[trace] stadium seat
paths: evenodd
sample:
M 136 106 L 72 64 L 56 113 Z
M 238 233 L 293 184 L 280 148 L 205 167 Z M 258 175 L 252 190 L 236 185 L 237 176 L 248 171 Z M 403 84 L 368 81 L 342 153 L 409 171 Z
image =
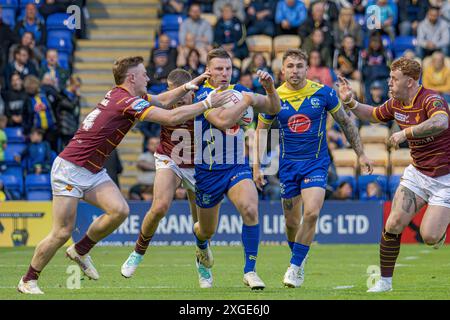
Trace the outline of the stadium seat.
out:
M 171 39 L 170 47 L 175 48 L 179 45 L 179 35 L 178 31 L 165 31 L 167 32 L 163 32 Z
M 5 175 L 13 175 L 19 178 L 22 177 L 23 177 L 23 168 L 19 165 L 15 166 L 8 166 L 6 170 L 2 173 Z
M 2 21 L 12 29 L 14 29 L 16 22 L 16 9 L 12 7 L 4 7 L 2 11 Z
M 400 183 L 401 175 L 391 175 L 389 178 L 389 190 L 390 198 L 392 199 Z
M 69 53 L 70 55 L 73 51 L 73 46 L 71 38 L 65 38 L 52 35 L 52 37 L 47 38 L 47 45 L 48 49 L 55 49 L 59 51 L 63 51 Z M 55 30 L 53 31 L 60 32 L 59 30 Z
M 372 148 L 370 147 L 364 146 L 364 150 L 367 157 L 373 161 L 374 166 L 376 166 L 387 167 L 389 163 L 389 155 L 387 150 L 385 149 Z
M 356 167 L 357 165 L 357 157 L 355 153 L 352 149 L 336 149 L 332 151 L 333 159 L 336 166 L 337 167 Z
M 69 29 L 67 25 L 68 23 L 69 15 L 65 13 L 55 13 L 48 16 L 46 22 L 46 28 L 48 31 L 51 30 L 66 30 L 74 32 L 72 31 L 74 30 Z
M 27 193 L 31 190 L 51 190 L 50 174 L 30 174 L 26 176 L 25 181 L 25 188 Z
M 46 1 L 43 0 L 20 0 L 20 7 L 22 8 L 26 7 L 26 5 L 30 3 L 34 4 L 39 7 L 41 5 Z
M 272 39 L 270 36 L 264 35 L 254 35 L 252 36 L 248 36 L 246 40 L 246 42 L 250 52 L 267 52 L 271 57 L 272 51 Z
M 274 38 L 273 41 L 274 54 L 276 55 L 277 53 L 282 52 L 284 53 L 287 50 L 291 48 L 299 48 L 301 44 L 301 40 L 300 36 L 296 35 L 279 35 Z
M 407 148 L 401 148 L 396 150 L 392 150 L 390 155 L 391 161 L 390 161 L 392 166 L 394 167 L 403 166 L 401 167 L 406 167 L 413 162 L 410 154 L 410 150 Z
M 356 97 L 360 100 L 362 97 L 362 86 L 360 81 L 356 80 L 348 79 L 350 86 L 356 95 Z
M 365 193 L 367 185 L 368 184 L 372 182 L 377 182 L 382 190 L 383 198 L 386 198 L 386 194 L 388 189 L 388 180 L 386 175 L 361 175 L 363 176 L 358 176 L 357 183 L 360 196 L 361 198 Z
M 406 166 L 392 166 L 391 174 L 394 175 L 403 175 L 404 171 L 406 168 Z
M 10 143 L 5 150 L 5 159 L 4 161 L 6 165 L 12 164 L 13 165 L 17 165 L 17 163 L 14 158 L 16 155 L 20 155 L 25 148 L 26 148 L 26 144 L 22 143 L 13 143 L 15 144 Z
M 0 0 L 0 5 L 3 9 L 8 8 L 18 8 L 19 6 L 19 1 L 17 0 Z
M 14 175 L 0 175 L 0 180 L 3 181 L 4 186 L 12 193 L 13 193 L 14 198 L 19 199 L 20 199 L 23 193 L 23 179 L 22 177 L 18 177 Z
M 365 125 L 361 127 L 360 132 L 361 139 L 363 143 L 379 143 L 386 144 L 387 140 L 389 136 L 389 131 L 388 127 L 381 125 Z
M 393 47 L 394 58 L 397 58 L 403 55 L 404 51 L 408 50 L 409 49 L 414 51 L 417 43 L 416 38 L 413 36 L 397 36 L 394 42 L 392 47 Z
M 372 174 L 381 175 L 387 175 L 388 172 L 387 167 L 383 166 L 375 166 L 374 165 Z
M 70 68 L 70 54 L 64 51 L 58 51 L 58 61 L 60 66 L 67 70 L 71 69 Z
M 156 95 L 163 92 L 163 91 L 167 90 L 167 84 L 163 83 L 161 84 L 157 84 L 150 86 L 150 88 L 148 90 L 149 93 Z
M 351 175 L 351 176 L 355 175 L 356 170 L 355 169 L 354 167 L 340 166 L 338 167 L 336 167 L 336 171 L 339 176 L 344 176 Z
M 26 200 L 33 201 L 48 201 L 52 200 L 52 192 L 49 190 L 37 190 L 35 191 L 31 191 L 26 194 Z
M 161 32 L 163 33 L 167 33 L 167 31 L 178 31 L 181 24 L 186 17 L 184 15 L 174 14 L 166 14 L 162 16 L 161 23 Z
M 8 127 L 3 130 L 5 131 L 8 141 L 8 143 L 24 143 L 25 141 L 25 137 L 23 134 L 23 128 L 21 127 Z
M 212 13 L 202 13 L 201 15 L 201 19 L 202 18 L 209 22 L 213 29 L 216 24 L 218 19 L 216 15 Z
M 233 58 L 232 60 L 233 66 L 234 66 L 241 70 L 242 62 L 239 58 Z

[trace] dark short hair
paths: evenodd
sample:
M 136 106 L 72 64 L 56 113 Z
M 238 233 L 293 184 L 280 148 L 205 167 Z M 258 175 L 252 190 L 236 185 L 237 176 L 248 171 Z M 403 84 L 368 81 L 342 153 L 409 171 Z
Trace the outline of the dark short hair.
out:
M 144 61 L 143 57 L 139 56 L 128 56 L 130 57 L 125 57 L 117 59 L 114 63 L 112 71 L 113 71 L 114 78 L 116 85 L 121 85 L 125 81 L 126 75 L 129 69 L 137 66 L 142 63 Z
M 207 59 L 207 65 L 209 65 L 210 61 L 215 58 L 231 59 L 230 55 L 227 52 L 224 48 L 220 47 L 213 49 L 212 50 L 208 52 Z
M 174 86 L 178 87 L 192 80 L 191 74 L 187 71 L 183 69 L 179 68 L 178 68 L 171 71 L 168 76 L 167 81 L 168 82 L 172 83 Z

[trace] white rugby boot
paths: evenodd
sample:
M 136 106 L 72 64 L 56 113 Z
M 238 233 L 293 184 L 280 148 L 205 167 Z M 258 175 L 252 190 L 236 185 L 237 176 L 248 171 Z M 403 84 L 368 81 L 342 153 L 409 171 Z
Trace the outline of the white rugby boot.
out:
M 196 267 L 199 279 L 199 282 L 200 288 L 211 288 L 213 284 L 213 278 L 212 274 L 211 269 L 206 267 L 200 262 L 196 258 Z
M 286 287 L 293 288 L 297 288 L 301 286 L 303 284 L 304 280 L 304 269 L 308 256 L 306 256 L 303 261 L 300 267 L 296 267 L 291 264 L 288 268 L 284 276 L 283 283 Z
M 393 290 L 392 286 L 392 282 L 386 280 L 382 278 L 381 279 L 377 281 L 373 287 L 367 290 L 367 292 L 371 293 L 375 293 L 388 292 Z
M 196 255 L 197 259 L 203 266 L 207 268 L 211 268 L 213 266 L 214 262 L 212 252 L 208 243 L 208 247 L 205 249 L 200 249 L 197 245 L 196 248 Z
M 81 269 L 88 278 L 93 280 L 97 280 L 99 279 L 99 275 L 94 265 L 93 264 L 91 257 L 87 254 L 82 256 L 77 253 L 75 249 L 75 244 L 72 245 L 67 248 L 66 252 L 66 256 L 73 261 L 79 265 Z
M 37 283 L 37 280 L 30 280 L 26 282 L 23 281 L 23 279 L 22 277 L 17 287 L 17 289 L 20 293 L 29 294 L 44 294 L 44 293 L 39 287 Z
M 265 284 L 257 274 L 256 272 L 252 271 L 244 274 L 243 281 L 245 285 L 249 287 L 253 290 L 262 290 L 265 288 Z
M 129 256 L 122 266 L 121 269 L 121 273 L 123 277 L 128 278 L 132 277 L 141 261 L 142 261 L 144 256 L 134 251 L 129 255 Z

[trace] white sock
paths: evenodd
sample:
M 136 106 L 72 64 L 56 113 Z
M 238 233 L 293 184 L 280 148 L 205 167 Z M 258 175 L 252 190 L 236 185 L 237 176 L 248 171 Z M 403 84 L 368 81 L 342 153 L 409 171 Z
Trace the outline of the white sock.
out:
M 390 284 L 391 286 L 392 284 L 392 277 L 381 277 L 381 280 L 386 282 Z
M 290 267 L 291 268 L 297 273 L 299 270 L 300 268 L 301 267 L 293 264 L 291 264 Z

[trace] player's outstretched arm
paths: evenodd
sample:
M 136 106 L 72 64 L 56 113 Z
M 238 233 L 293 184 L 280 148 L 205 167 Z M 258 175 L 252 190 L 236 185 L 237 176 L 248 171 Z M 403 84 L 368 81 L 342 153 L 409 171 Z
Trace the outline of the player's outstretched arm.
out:
M 225 130 L 230 128 L 234 126 L 238 122 L 241 117 L 243 113 L 251 104 L 253 100 L 253 94 L 242 92 L 243 98 L 241 101 L 231 108 L 218 108 L 209 112 L 205 115 L 206 119 L 216 127 L 221 130 Z M 223 92 L 231 92 L 230 90 Z
M 183 106 L 171 110 L 167 110 L 162 108 L 152 108 L 146 115 L 144 119 L 146 121 L 159 123 L 163 125 L 169 126 L 173 126 L 181 124 L 189 120 L 211 108 L 216 108 L 221 106 L 225 104 L 231 100 L 232 92 L 230 91 L 219 92 L 212 93 L 210 102 L 204 100 L 200 102 L 191 105 Z
M 281 108 L 280 99 L 277 92 L 275 88 L 273 79 L 270 74 L 262 70 L 258 70 L 257 73 L 260 82 L 266 91 L 266 95 L 254 94 L 252 103 L 254 110 L 260 113 L 265 113 L 270 115 L 274 115 L 279 113 Z
M 335 113 L 331 113 L 335 121 L 339 124 L 345 135 L 358 157 L 361 167 L 365 169 L 370 175 L 373 170 L 373 164 L 367 157 L 364 153 L 363 145 L 360 138 L 359 134 L 358 129 L 342 107 L 340 107 Z
M 199 86 L 207 79 L 211 76 L 208 70 L 202 74 L 191 81 L 180 86 L 172 90 L 156 95 L 151 95 L 151 102 L 153 105 L 167 109 L 175 103 L 181 98 L 188 92 L 192 90 L 198 90 Z
M 368 121 L 374 123 L 381 122 L 373 116 L 374 107 L 369 105 L 365 104 L 359 102 L 354 99 L 351 87 L 348 80 L 338 75 L 338 94 L 343 104 L 347 106 L 358 118 L 364 121 Z
M 262 191 L 263 187 L 266 183 L 263 172 L 261 170 L 261 157 L 265 154 L 266 150 L 267 140 L 267 135 L 262 135 L 263 130 L 269 129 L 271 125 L 263 122 L 259 118 L 258 122 L 254 137 L 254 152 L 253 175 L 253 179 L 257 188 Z

